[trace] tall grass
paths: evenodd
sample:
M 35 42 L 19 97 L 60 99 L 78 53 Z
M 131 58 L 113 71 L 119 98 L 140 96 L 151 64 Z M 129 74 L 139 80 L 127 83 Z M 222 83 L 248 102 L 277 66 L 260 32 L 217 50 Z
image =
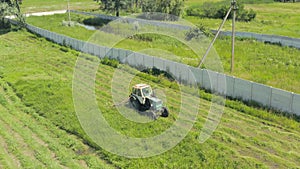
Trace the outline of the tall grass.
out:
M 295 92 L 300 94 L 299 74 L 300 76 L 299 69 L 300 64 L 299 61 L 300 51 L 294 48 L 284 47 L 258 42 L 252 39 L 237 38 L 235 49 L 235 71 L 232 73 L 230 72 L 231 42 L 229 38 L 223 37 L 224 38 L 219 38 L 214 46 L 222 62 L 225 73 L 239 77 L 248 80 Z M 198 56 L 187 46 L 175 39 L 166 36 L 150 34 L 142 34 L 143 38 L 136 37 L 125 39 L 114 45 L 114 47 L 144 52 L 144 53 L 195 66 L 198 64 L 202 55 Z M 86 40 L 93 36 L 94 31 L 89 31 L 79 27 L 65 27 L 60 25 L 60 21 L 67 16 L 64 15 L 53 15 L 55 16 L 36 17 L 28 18 L 28 22 L 40 27 L 76 38 L 83 40 Z M 97 37 L 101 37 L 100 45 L 111 46 L 110 40 L 113 37 L 120 39 L 122 37 L 104 32 L 97 32 Z M 200 53 L 204 54 L 205 50 L 202 45 L 198 47 L 202 49 Z M 48 24 L 42 24 L 41 20 L 49 20 Z M 80 14 L 75 16 L 80 18 Z M 287 75 L 286 72 L 290 72 Z

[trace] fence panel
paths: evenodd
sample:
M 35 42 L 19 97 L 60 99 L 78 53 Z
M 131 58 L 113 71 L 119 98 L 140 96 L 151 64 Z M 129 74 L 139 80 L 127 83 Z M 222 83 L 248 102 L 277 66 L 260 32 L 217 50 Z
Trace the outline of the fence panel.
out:
M 82 48 L 81 48 L 83 53 L 87 53 L 88 55 L 89 51 L 89 48 L 88 43 L 81 41 Z
M 272 42 L 272 37 L 273 39 L 272 35 L 268 35 L 262 34 L 262 40 L 265 41 Z
M 166 71 L 165 66 L 165 60 L 160 58 L 155 57 L 153 61 L 153 66 L 158 69 Z
M 70 47 L 73 49 L 77 49 L 76 44 L 77 46 L 76 39 L 72 38 L 69 39 L 71 39 L 70 42 Z M 55 39 L 54 35 L 53 38 L 54 39 Z
M 189 73 L 188 66 L 184 64 L 176 63 L 176 69 L 177 67 L 176 76 L 177 77 L 179 82 L 184 84 L 188 84 L 189 78 Z
M 82 52 L 84 47 L 85 47 L 85 42 L 84 42 L 80 40 L 78 42 L 78 46 L 81 52 Z
M 279 110 L 289 112 L 291 112 L 292 94 L 292 93 L 285 91 L 280 89 L 272 88 L 271 102 L 271 106 L 276 109 Z
M 234 92 L 235 78 L 231 76 L 227 76 L 226 74 L 225 79 L 226 77 L 226 95 L 230 97 L 234 97 Z
M 208 70 L 209 80 L 210 78 L 211 89 L 213 92 L 217 92 L 218 90 L 218 73 L 213 71 Z
M 300 95 L 298 94 L 293 94 L 293 100 L 292 107 L 293 113 L 299 116 L 300 116 Z
M 254 34 L 253 32 L 252 36 L 253 38 L 259 41 L 263 41 L 262 36 L 261 34 Z
M 293 46 L 299 49 L 300 49 L 300 39 L 295 40 L 293 42 Z
M 106 53 L 105 47 L 99 46 L 96 47 L 98 48 L 97 51 L 99 51 L 99 56 L 100 58 L 104 58 Z
M 252 100 L 257 102 L 265 106 L 270 106 L 270 102 L 272 91 L 271 87 L 261 84 L 255 83 L 254 83 L 252 85 Z
M 110 55 L 108 56 L 112 59 L 114 59 L 118 60 L 118 57 L 119 53 L 117 49 L 113 48 L 111 48 L 110 51 Z
M 191 66 L 187 66 L 187 72 L 188 76 L 187 83 L 189 85 L 195 86 L 195 88 L 198 84 L 198 80 L 197 82 L 196 76 L 200 76 L 198 75 L 196 75 L 195 72 L 192 71 L 192 67 Z
M 234 88 L 234 96 L 235 98 L 239 98 L 245 101 L 251 100 L 251 90 L 252 82 L 251 82 L 237 78 L 235 79 Z
M 94 55 L 93 51 L 94 53 L 93 44 L 89 43 L 86 43 L 87 48 L 86 46 L 87 49 L 87 53 L 93 55 Z
M 99 56 L 98 57 L 99 53 L 98 55 L 98 49 L 97 45 L 93 44 L 91 44 L 93 51 L 93 55 L 97 56 L 98 58 Z
M 144 69 L 143 62 L 143 55 L 138 53 L 134 53 L 135 62 L 136 64 L 136 68 L 139 70 L 143 70 Z
M 162 59 L 164 62 L 163 61 L 164 65 L 163 63 L 163 69 L 161 69 L 169 73 L 176 79 L 175 77 L 176 75 L 176 66 L 173 61 L 166 60 Z
M 126 63 L 131 66 L 134 67 L 136 66 L 135 59 L 135 55 L 133 54 L 129 56 L 126 58 Z
M 202 69 L 203 73 L 202 71 L 202 83 L 201 87 L 207 90 L 212 90 L 211 80 L 210 78 L 209 71 L 205 69 Z
M 154 60 L 153 62 L 154 57 L 147 55 L 143 55 L 144 66 L 147 68 L 151 68 L 150 69 L 154 67 Z
M 201 86 L 202 80 L 202 75 L 203 71 L 201 69 L 192 67 L 189 67 L 190 71 L 191 70 L 193 77 L 196 81 L 196 83 L 199 85 L 197 86 Z
M 119 59 L 120 63 L 125 63 L 125 62 L 127 55 L 127 51 L 122 49 L 119 49 Z
M 221 94 L 226 95 L 227 91 L 227 87 L 226 76 L 225 74 L 218 73 L 217 82 L 218 82 L 217 85 L 217 92 Z

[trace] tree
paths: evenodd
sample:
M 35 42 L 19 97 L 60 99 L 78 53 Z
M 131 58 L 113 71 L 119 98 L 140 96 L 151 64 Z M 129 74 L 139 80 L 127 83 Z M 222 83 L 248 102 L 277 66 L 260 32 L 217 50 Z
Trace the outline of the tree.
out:
M 145 12 L 158 12 L 166 14 L 164 19 L 169 19 L 173 20 L 176 18 L 172 16 L 175 16 L 180 17 L 182 14 L 183 9 L 184 5 L 184 0 L 144 0 L 142 6 L 142 11 Z
M 130 9 L 130 8 L 132 5 L 134 1 L 130 0 L 101 0 L 101 4 L 103 5 L 102 8 L 107 11 L 114 12 L 117 17 L 120 15 L 120 10 L 123 9 Z
M 0 18 L 1 26 L 2 28 L 6 28 L 10 27 L 10 23 L 9 22 L 5 20 L 5 16 L 16 16 L 16 18 L 19 22 L 19 26 L 22 27 L 24 27 L 26 25 L 25 20 L 25 18 L 21 13 L 19 5 L 19 2 L 23 2 L 19 0 L 0 0 Z
M 102 9 L 107 11 L 114 12 L 115 12 L 118 17 L 120 13 L 120 10 L 125 10 L 129 11 L 133 9 L 134 8 L 138 9 L 142 9 L 143 12 L 157 12 L 174 15 L 177 16 L 181 16 L 183 10 L 184 4 L 184 0 L 101 0 L 101 3 Z

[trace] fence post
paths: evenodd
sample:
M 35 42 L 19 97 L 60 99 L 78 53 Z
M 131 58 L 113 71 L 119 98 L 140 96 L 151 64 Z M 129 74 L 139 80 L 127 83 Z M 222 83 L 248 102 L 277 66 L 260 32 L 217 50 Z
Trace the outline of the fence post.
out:
M 253 101 L 253 83 L 254 82 L 250 81 L 251 85 L 251 95 L 250 100 Z
M 203 75 L 204 73 L 204 69 L 200 69 L 202 73 L 201 80 L 201 85 L 202 87 L 204 82 Z
M 292 94 L 291 99 L 290 107 L 291 113 L 295 114 L 293 108 L 294 96 L 294 92 L 291 92 L 291 96 Z
M 232 93 L 234 99 L 235 95 L 235 83 L 236 79 L 235 76 L 231 76 L 233 77 L 233 92 L 232 90 L 233 94 Z
M 271 91 L 270 96 L 270 100 L 269 107 L 271 110 L 272 106 L 272 98 L 273 88 L 274 87 L 270 86 Z

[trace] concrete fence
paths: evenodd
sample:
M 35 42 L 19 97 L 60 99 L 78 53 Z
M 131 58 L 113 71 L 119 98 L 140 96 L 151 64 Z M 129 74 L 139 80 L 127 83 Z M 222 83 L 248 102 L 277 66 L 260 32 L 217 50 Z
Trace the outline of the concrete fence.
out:
M 283 46 L 294 47 L 300 49 L 300 39 L 287 37 L 285 36 L 270 35 L 253 33 L 249 32 L 236 32 L 236 36 L 238 37 L 247 38 L 251 38 L 255 39 L 259 41 L 272 43 L 279 44 Z M 126 18 L 127 21 L 132 22 L 137 22 L 140 24 L 146 24 L 150 25 L 163 27 L 168 28 L 183 30 L 188 30 L 192 28 L 189 26 L 182 25 L 176 24 L 172 24 L 163 22 L 147 20 L 140 19 L 134 18 Z M 74 11 L 76 10 L 70 10 L 71 12 L 79 14 L 88 15 L 101 18 L 107 20 L 114 20 L 118 19 L 118 17 L 101 14 L 97 14 L 88 12 Z M 230 31 L 223 31 L 219 34 L 225 36 L 230 36 L 232 35 Z M 216 30 L 212 30 L 213 34 L 214 33 L 218 32 Z
M 298 115 L 300 116 L 300 95 L 290 92 L 253 82 L 230 76 L 209 70 L 204 69 L 200 69 L 183 64 L 168 60 L 135 52 L 127 50 L 114 48 L 110 48 L 93 44 L 45 30 L 31 25 L 27 25 L 27 29 L 34 33 L 38 34 L 58 44 L 69 46 L 76 50 L 102 58 L 107 57 L 118 60 L 122 63 L 127 64 L 138 69 L 143 69 L 156 67 L 161 70 L 166 71 L 172 75 L 179 83 L 190 85 L 197 85 L 209 91 L 221 93 L 232 98 L 240 99 L 246 101 L 254 101 L 262 105 L 276 110 Z

